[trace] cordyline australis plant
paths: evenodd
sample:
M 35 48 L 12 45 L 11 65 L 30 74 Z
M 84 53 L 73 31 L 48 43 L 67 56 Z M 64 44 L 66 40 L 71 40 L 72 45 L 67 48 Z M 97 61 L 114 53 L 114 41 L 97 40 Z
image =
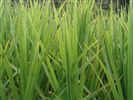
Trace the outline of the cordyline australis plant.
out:
M 24 0 L 14 4 L 12 2 L 1 0 L 0 3 L 0 100 L 9 100 L 7 99 L 16 100 L 132 100 L 133 98 L 132 80 L 133 80 L 132 70 L 133 44 L 132 37 L 133 29 L 132 30 L 133 23 L 132 14 L 133 9 L 131 4 L 128 14 L 123 10 L 116 14 L 113 9 L 112 4 L 110 10 L 104 11 L 96 6 L 95 5 L 95 0 L 89 0 L 84 2 L 76 1 L 62 2 L 57 8 L 52 1 L 44 0 L 41 4 L 37 2 L 39 1 L 30 2 L 26 4 Z

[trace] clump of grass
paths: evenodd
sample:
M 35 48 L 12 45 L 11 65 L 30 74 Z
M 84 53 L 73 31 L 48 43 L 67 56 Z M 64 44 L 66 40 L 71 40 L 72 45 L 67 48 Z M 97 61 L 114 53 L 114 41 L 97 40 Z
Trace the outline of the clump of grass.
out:
M 11 2 L 5 3 L 4 1 L 0 1 L 0 61 L 0 99 L 5 100 L 9 99 L 18 100 L 50 100 L 54 99 L 59 100 L 81 100 L 85 99 L 90 100 L 92 99 L 97 100 L 119 100 L 132 99 L 132 69 L 132 16 L 132 4 L 130 7 L 129 14 L 122 10 L 119 14 L 114 13 L 113 9 L 110 9 L 110 11 L 104 11 L 100 8 L 99 10 L 95 8 L 95 0 L 89 0 L 86 2 L 72 1 L 67 3 L 67 2 L 62 3 L 58 8 L 50 1 L 44 0 L 41 5 L 36 1 L 33 3 L 29 3 L 29 6 L 25 5 L 22 1 L 16 5 L 12 5 Z M 127 20 L 127 15 L 129 17 Z

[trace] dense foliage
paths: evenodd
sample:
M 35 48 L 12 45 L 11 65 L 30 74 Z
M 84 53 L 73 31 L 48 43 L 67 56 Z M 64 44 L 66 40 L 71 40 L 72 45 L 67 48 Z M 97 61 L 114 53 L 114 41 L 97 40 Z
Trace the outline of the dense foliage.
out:
M 133 17 L 133 9 L 131 4 L 128 14 L 125 10 L 121 10 L 121 12 L 117 13 L 110 6 L 110 10 L 106 11 L 99 8 L 95 5 L 95 0 L 89 0 L 85 2 L 81 2 L 74 0 L 75 1 L 70 3 L 65 2 L 61 4 L 58 8 L 52 2 L 44 0 L 41 5 L 37 2 L 31 3 L 27 6 L 22 1 L 15 5 L 12 5 L 12 2 L 8 1 L 8 3 L 2 0 L 0 2 L 0 100 L 133 100 L 133 54 Z

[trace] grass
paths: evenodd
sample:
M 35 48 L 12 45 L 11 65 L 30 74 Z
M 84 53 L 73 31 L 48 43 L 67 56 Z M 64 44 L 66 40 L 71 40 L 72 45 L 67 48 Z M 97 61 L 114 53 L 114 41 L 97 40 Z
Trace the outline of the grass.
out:
M 2 0 L 0 2 L 0 100 L 60 100 L 132 100 L 133 98 L 132 79 L 133 81 L 132 68 L 133 46 L 132 35 L 133 31 L 132 28 L 133 24 L 132 13 L 132 4 L 131 2 L 128 14 L 123 9 L 119 14 L 114 12 L 114 10 L 105 11 L 99 8 L 95 7 L 95 0 L 89 0 L 86 2 L 82 2 L 76 1 L 72 3 L 68 2 L 63 2 L 57 9 L 52 2 L 44 0 L 41 5 L 37 3 L 39 2 L 30 3 L 28 7 L 21 2 L 13 6 L 10 1 L 8 3 Z
M 128 83 L 126 84 L 128 84 L 127 91 L 128 95 L 127 95 L 129 100 L 132 98 L 133 98 L 133 94 L 132 93 L 133 91 L 132 86 L 133 88 L 132 83 L 133 80 L 132 75 L 132 71 L 131 73 L 132 67 L 132 61 L 133 57 L 132 59 L 133 49 L 132 50 L 133 46 L 132 48 L 133 44 L 131 37 L 133 32 L 132 25 L 133 25 L 132 21 L 133 23 L 133 18 L 131 17 L 133 14 L 132 7 L 132 3 L 130 0 L 131 4 L 130 2 L 129 14 L 128 19 L 129 17 L 128 25 L 129 29 L 128 42 L 129 43 L 128 50 L 128 62 L 127 75 L 127 79 Z

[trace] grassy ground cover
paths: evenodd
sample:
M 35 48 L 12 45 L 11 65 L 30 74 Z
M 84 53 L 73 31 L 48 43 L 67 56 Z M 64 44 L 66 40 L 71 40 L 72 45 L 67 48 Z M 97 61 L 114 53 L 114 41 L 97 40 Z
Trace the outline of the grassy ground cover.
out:
M 74 2 L 63 2 L 57 9 L 52 2 L 44 0 L 41 5 L 36 2 L 25 5 L 21 0 L 17 5 L 12 5 L 10 1 L 1 0 L 0 3 L 0 100 L 133 100 L 133 38 L 133 13 L 132 2 L 130 5 L 128 14 L 124 9 L 119 14 L 114 12 L 114 10 L 105 11 L 95 6 L 95 0 L 89 0 L 85 2 L 80 2 L 75 0 Z

